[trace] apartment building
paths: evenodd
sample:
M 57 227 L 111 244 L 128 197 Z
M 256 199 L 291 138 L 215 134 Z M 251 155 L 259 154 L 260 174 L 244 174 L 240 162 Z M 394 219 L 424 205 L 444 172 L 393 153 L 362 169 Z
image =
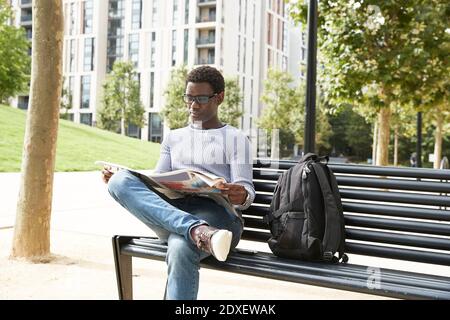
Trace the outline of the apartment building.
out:
M 63 67 L 66 87 L 70 94 L 72 105 L 69 118 L 75 122 L 96 126 L 96 111 L 101 107 L 102 85 L 115 60 L 131 60 L 135 65 L 141 90 L 141 100 L 145 107 L 147 124 L 143 129 L 130 126 L 128 135 L 151 141 L 160 142 L 166 129 L 158 113 L 165 104 L 164 92 L 172 68 L 185 64 L 190 68 L 200 65 L 211 65 L 222 71 L 225 77 L 237 77 L 244 96 L 242 106 L 244 113 L 239 127 L 248 132 L 255 127 L 255 120 L 260 114 L 262 106 L 260 102 L 264 82 L 269 68 L 278 68 L 298 75 L 298 62 L 301 57 L 300 28 L 295 26 L 289 21 L 284 0 L 64 0 L 65 31 Z M 31 0 L 10 0 L 16 12 L 16 24 L 26 28 L 28 39 L 32 38 L 32 11 Z M 20 108 L 27 109 L 28 95 L 22 95 L 13 100 L 13 104 Z

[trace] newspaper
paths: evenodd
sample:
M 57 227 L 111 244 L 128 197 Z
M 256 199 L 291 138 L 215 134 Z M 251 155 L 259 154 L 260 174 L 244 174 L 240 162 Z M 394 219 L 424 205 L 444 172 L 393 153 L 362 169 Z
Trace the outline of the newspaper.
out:
M 185 169 L 176 170 L 162 173 L 146 173 L 117 164 L 103 161 L 96 161 L 95 164 L 103 166 L 109 166 L 114 173 L 120 170 L 128 170 L 145 182 L 146 185 L 165 195 L 168 199 L 175 199 L 182 198 L 189 194 L 210 198 L 240 218 L 233 205 L 229 200 L 227 195 L 222 194 L 220 189 L 214 186 L 220 182 L 226 183 L 226 179 L 209 173 Z

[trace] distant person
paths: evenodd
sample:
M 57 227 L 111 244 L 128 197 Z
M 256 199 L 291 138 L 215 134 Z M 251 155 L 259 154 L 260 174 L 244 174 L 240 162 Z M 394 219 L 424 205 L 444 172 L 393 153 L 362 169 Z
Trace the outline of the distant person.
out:
M 110 193 L 113 198 L 156 233 L 161 240 L 168 244 L 166 260 L 168 267 L 168 276 L 165 299 L 174 300 L 196 300 L 199 284 L 199 265 L 201 260 L 211 255 L 220 261 L 225 261 L 230 250 L 238 245 L 243 229 L 243 220 L 211 199 L 199 196 L 190 196 L 179 199 L 168 199 L 146 185 L 129 171 L 123 170 L 113 174 L 106 166 L 102 172 Z M 170 131 L 161 144 L 161 154 L 154 172 L 160 173 L 182 169 L 188 169 L 206 172 L 225 178 L 227 182 L 220 185 L 221 193 L 226 194 L 238 213 L 248 208 L 255 198 L 255 191 L 252 179 L 253 174 L 250 141 L 240 130 L 220 121 L 218 117 L 218 107 L 223 102 L 225 93 L 224 79 L 221 73 L 213 67 L 201 66 L 191 71 L 187 76 L 184 95 L 179 97 L 186 105 L 186 113 L 190 120 L 188 126 Z
M 410 159 L 410 163 L 411 167 L 417 167 L 417 153 L 415 152 L 414 151 L 411 155 Z

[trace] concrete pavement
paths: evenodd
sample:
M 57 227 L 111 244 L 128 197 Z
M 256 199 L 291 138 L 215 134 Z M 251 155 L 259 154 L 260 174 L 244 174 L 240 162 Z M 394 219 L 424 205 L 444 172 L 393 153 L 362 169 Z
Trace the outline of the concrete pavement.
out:
M 115 234 L 153 236 L 153 232 L 116 203 L 107 192 L 106 186 L 101 180 L 100 172 L 82 172 L 80 173 L 56 173 L 55 177 L 51 231 L 51 250 L 56 258 L 49 263 L 37 264 L 8 259 L 12 241 L 20 174 L 16 173 L 0 173 L 0 299 L 117 299 L 117 291 L 111 243 L 111 237 Z M 210 270 L 202 269 L 199 295 L 199 299 L 228 299 L 232 300 L 261 299 L 289 300 L 294 299 L 387 299 L 382 297 L 304 285 Z M 134 259 L 134 289 L 135 299 L 162 299 L 166 278 L 166 263 L 141 259 Z M 434 266 L 430 269 L 427 265 L 415 263 L 403 263 L 402 269 L 425 272 L 450 275 L 448 268 Z M 398 267 L 397 263 L 384 259 L 350 256 L 350 262 L 375 266 Z M 243 240 L 238 247 L 250 249 L 250 244 Z M 266 244 L 257 244 L 259 250 L 269 250 Z

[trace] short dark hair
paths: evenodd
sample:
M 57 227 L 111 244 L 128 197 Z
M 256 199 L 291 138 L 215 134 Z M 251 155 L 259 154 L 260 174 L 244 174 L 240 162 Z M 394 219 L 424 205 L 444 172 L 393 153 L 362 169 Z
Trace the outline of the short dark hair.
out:
M 188 82 L 196 83 L 200 83 L 205 82 L 210 84 L 215 94 L 216 93 L 220 93 L 224 91 L 225 87 L 225 83 L 224 78 L 220 72 L 216 69 L 212 67 L 208 66 L 201 66 L 191 70 L 187 76 L 186 83 L 187 86 Z

